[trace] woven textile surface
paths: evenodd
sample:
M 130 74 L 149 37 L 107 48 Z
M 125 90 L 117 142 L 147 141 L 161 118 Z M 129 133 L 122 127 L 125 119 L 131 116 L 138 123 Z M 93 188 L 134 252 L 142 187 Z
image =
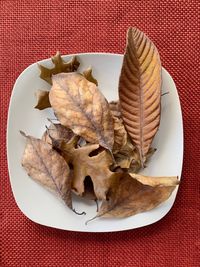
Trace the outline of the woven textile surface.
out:
M 4 267 L 31 266 L 89 266 L 97 267 L 106 266 L 120 266 L 169 267 L 173 266 L 194 267 L 199 266 L 200 258 L 200 238 L 199 234 L 200 214 L 199 184 L 200 178 L 200 171 L 199 167 L 200 157 L 199 134 L 200 114 L 199 96 L 200 98 L 199 70 L 200 60 L 199 56 L 200 48 L 199 40 L 200 4 L 199 0 L 149 1 L 94 1 L 22 0 L 14 1 L 0 0 L 0 108 L 1 112 L 0 143 L 0 266 Z M 18 208 L 13 197 L 8 176 L 6 153 L 6 128 L 8 107 L 13 85 L 19 74 L 30 64 L 54 54 L 58 49 L 63 54 L 67 54 L 83 52 L 105 52 L 124 53 L 126 31 L 129 25 L 135 26 L 147 33 L 150 38 L 154 41 L 159 50 L 163 65 L 170 73 L 174 79 L 178 90 L 182 107 L 184 127 L 184 161 L 181 185 L 174 205 L 169 214 L 157 223 L 140 229 L 114 233 L 80 233 L 58 230 L 38 225 L 32 222 L 23 215 Z

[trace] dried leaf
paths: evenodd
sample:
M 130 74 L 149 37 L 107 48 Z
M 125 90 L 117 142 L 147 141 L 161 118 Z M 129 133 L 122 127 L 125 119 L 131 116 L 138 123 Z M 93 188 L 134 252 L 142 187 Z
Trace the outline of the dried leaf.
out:
M 72 209 L 71 188 L 70 170 L 66 162 L 63 157 L 59 155 L 56 151 L 52 149 L 51 145 L 50 145 L 43 141 L 30 136 L 26 136 L 22 131 L 22 134 L 27 138 L 27 142 L 23 156 L 22 161 L 22 165 L 25 169 L 29 176 L 47 188 L 55 192 L 60 195 L 60 196 L 64 201 L 68 207 Z
M 135 145 L 132 144 L 129 138 L 128 137 L 126 145 L 116 154 L 115 153 L 116 166 L 118 166 L 123 169 L 127 169 L 129 171 L 127 172 L 132 172 L 137 173 L 142 167 L 142 166 L 139 153 Z M 147 163 L 149 159 L 153 154 L 156 150 L 157 149 L 151 148 L 150 148 L 145 158 L 145 164 Z
M 109 107 L 113 116 L 118 118 L 122 118 L 122 117 L 119 105 L 119 101 L 112 101 L 109 103 Z
M 84 185 L 85 178 L 89 176 L 91 178 L 93 185 L 95 194 L 97 199 L 101 200 L 106 198 L 106 194 L 109 189 L 112 185 L 113 182 L 119 174 L 113 173 L 109 168 L 113 163 L 112 157 L 109 152 L 105 150 L 105 149 L 96 155 L 95 154 L 92 156 L 93 152 L 99 149 L 99 144 L 86 145 L 82 147 L 76 148 L 77 142 L 78 141 L 77 136 L 75 136 L 67 143 L 62 140 L 56 140 L 61 142 L 58 144 L 57 145 L 61 151 L 63 156 L 67 162 L 73 166 L 73 174 L 72 187 L 77 194 L 81 196 L 85 195 L 85 183 Z
M 133 173 L 129 173 L 131 177 L 135 179 L 141 183 L 145 185 L 152 186 L 152 187 L 159 186 L 175 186 L 179 184 L 178 178 L 177 176 L 165 177 L 157 177 L 145 176 Z
M 175 188 L 175 186 L 165 186 L 153 187 L 146 185 L 144 185 L 138 181 L 127 174 L 122 177 L 115 184 L 110 190 L 107 196 L 109 201 L 103 201 L 99 212 L 96 217 L 115 217 L 122 218 L 134 215 L 138 213 L 150 210 L 154 208 L 169 198 L 169 197 Z
M 95 200 L 96 202 L 97 198 L 94 192 L 94 188 L 93 183 L 91 179 L 91 177 L 87 176 L 86 175 L 84 182 L 84 190 L 83 197 L 87 199 L 94 200 Z
M 130 136 L 138 148 L 142 165 L 144 165 L 145 159 L 153 139 L 158 129 L 160 121 L 160 109 L 161 87 L 161 65 L 158 52 L 155 46 L 144 33 L 135 28 L 129 28 L 127 36 L 127 45 L 119 82 L 119 90 L 120 106 L 125 126 Z
M 83 72 L 83 76 L 89 81 L 97 85 L 95 86 L 98 86 L 98 81 L 93 77 L 92 72 L 92 68 L 90 67 L 84 71 Z
M 114 140 L 114 136 L 113 121 L 111 113 L 109 109 L 108 103 L 102 94 L 98 89 L 95 84 L 88 81 L 81 75 L 77 73 L 71 73 L 65 74 L 64 73 L 53 76 L 53 85 L 51 89 L 49 94 L 50 102 L 55 113 L 61 124 L 71 129 L 76 134 L 83 137 L 87 141 L 93 143 L 97 143 L 111 151 L 113 146 Z
M 80 64 L 76 57 L 74 55 L 70 61 L 66 62 L 61 58 L 61 54 L 58 52 L 57 51 L 56 55 L 51 58 L 52 62 L 53 62 L 54 66 L 53 68 L 49 69 L 39 64 L 38 63 L 38 68 L 39 66 L 41 72 L 40 74 L 40 78 L 44 80 L 50 84 L 52 84 L 52 75 L 65 72 L 65 73 L 70 72 L 76 71 L 78 68 Z
M 84 193 L 84 181 L 86 176 L 90 176 L 93 183 L 95 194 L 98 200 L 106 199 L 106 194 L 109 189 L 115 178 L 115 174 L 109 170 L 109 166 L 113 164 L 112 158 L 108 152 L 104 151 L 95 156 L 91 157 L 89 155 L 92 151 L 98 148 L 98 145 L 89 145 L 75 150 L 73 154 L 73 158 L 72 163 L 74 167 L 74 175 L 72 183 L 72 188 L 75 189 L 78 194 L 81 195 Z
M 129 137 L 127 136 L 126 144 L 124 145 L 118 153 L 114 155 L 115 157 L 116 162 L 116 166 L 118 166 L 122 168 L 123 169 L 129 169 L 133 160 L 134 160 L 134 164 L 136 163 L 138 164 L 139 162 L 139 167 L 141 167 L 140 163 L 139 154 L 138 154 L 136 146 L 132 143 Z
M 114 125 L 114 141 L 113 152 L 114 154 L 118 152 L 126 145 L 127 139 L 127 132 L 124 126 L 122 119 L 116 118 L 118 117 L 113 117 Z
M 41 110 L 51 107 L 51 105 L 49 101 L 49 91 L 40 90 L 40 89 L 36 91 L 37 104 L 36 104 L 35 108 Z
M 52 123 L 52 121 L 50 125 L 44 133 L 41 139 L 49 144 L 54 145 L 52 146 L 58 148 L 57 145 L 59 142 L 60 144 L 60 140 L 65 140 L 63 141 L 68 142 L 74 135 L 74 133 L 68 128 L 58 123 Z M 56 142 L 56 144 L 52 144 L 52 142 Z
M 121 148 L 125 146 L 127 141 L 127 132 L 124 126 L 119 107 L 119 102 L 117 101 L 113 101 L 109 103 L 109 107 L 113 117 L 114 125 L 114 140 L 113 153 L 115 154 L 121 150 Z

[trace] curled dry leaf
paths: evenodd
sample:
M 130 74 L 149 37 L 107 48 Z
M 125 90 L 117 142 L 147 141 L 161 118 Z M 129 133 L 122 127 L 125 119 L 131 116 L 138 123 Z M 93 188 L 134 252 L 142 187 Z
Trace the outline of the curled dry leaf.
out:
M 144 176 L 139 174 L 133 173 L 129 173 L 131 177 L 135 179 L 141 183 L 145 185 L 152 186 L 152 187 L 159 186 L 175 186 L 179 184 L 179 181 L 177 176 L 165 177 L 158 177 Z
M 95 84 L 90 82 L 84 78 L 81 74 L 75 73 L 64 73 L 53 76 L 53 85 L 50 92 L 49 96 L 51 105 L 55 113 L 61 124 L 69 128 L 76 134 L 83 137 L 87 141 L 93 143 L 98 143 L 105 148 L 111 151 L 113 146 L 114 140 L 113 118 L 112 117 L 107 100 L 98 89 Z
M 36 91 L 37 104 L 36 104 L 35 108 L 41 110 L 51 107 L 51 105 L 49 101 L 49 91 L 40 90 L 40 89 Z
M 26 136 L 25 134 L 21 132 L 27 139 L 26 147 L 22 159 L 22 165 L 25 169 L 29 176 L 44 186 L 52 191 L 57 192 L 64 201 L 68 207 L 72 209 L 71 188 L 70 170 L 66 162 L 63 157 L 56 152 L 50 145 L 43 141 L 30 136 Z
M 60 140 L 65 140 L 63 141 L 68 142 L 74 135 L 74 133 L 68 128 L 58 123 L 52 123 L 52 121 L 50 125 L 44 133 L 42 137 L 42 140 L 52 145 L 58 149 L 57 144 L 60 143 Z M 52 144 L 52 142 L 55 142 L 55 144 Z
M 153 139 L 158 129 L 160 121 L 160 109 L 161 87 L 161 65 L 158 52 L 155 46 L 144 33 L 135 28 L 129 28 L 127 36 L 127 44 L 122 67 L 119 83 L 119 89 L 120 107 L 125 126 L 131 138 L 138 148 L 142 165 L 144 165 L 145 159 Z
M 142 167 L 142 166 L 139 153 L 136 147 L 128 140 L 126 145 L 116 154 L 115 153 L 116 166 L 118 166 L 123 169 L 127 169 L 128 172 L 132 172 L 137 173 Z M 145 158 L 145 164 L 147 163 L 149 159 L 153 154 L 156 150 L 157 149 L 151 148 L 150 148 Z
M 113 101 L 109 103 L 109 107 L 113 117 L 114 125 L 114 140 L 113 153 L 115 154 L 120 151 L 120 149 L 126 145 L 127 139 L 127 132 L 124 126 L 119 107 L 119 102 L 117 101 Z
M 84 71 L 83 72 L 83 76 L 89 81 L 97 85 L 95 86 L 98 86 L 98 81 L 93 77 L 92 72 L 92 68 L 90 67 Z
M 112 101 L 109 103 L 109 107 L 113 116 L 118 118 L 122 118 L 122 117 L 119 105 L 119 101 Z
M 109 152 L 105 150 L 105 149 L 96 155 L 90 155 L 95 151 L 99 149 L 99 144 L 94 144 L 86 145 L 82 147 L 76 148 L 78 141 L 79 137 L 75 136 L 67 143 L 61 139 L 59 144 L 57 144 L 63 156 L 68 163 L 73 165 L 73 174 L 72 187 L 78 195 L 83 196 L 85 192 L 85 186 L 84 182 L 86 177 L 90 177 L 92 181 L 96 198 L 100 200 L 106 199 L 106 194 L 116 178 L 120 174 L 113 173 L 109 167 L 113 164 L 113 160 Z
M 166 186 L 154 187 L 142 184 L 138 181 L 127 174 L 124 174 L 117 182 L 117 179 L 115 185 L 111 188 L 108 194 L 108 201 L 103 201 L 99 212 L 96 217 L 115 217 L 122 218 L 134 215 L 138 213 L 150 210 L 154 208 L 169 198 L 169 197 L 175 188 L 175 186 Z
M 76 57 L 74 55 L 70 61 L 66 62 L 61 58 L 61 54 L 58 52 L 57 51 L 56 55 L 51 58 L 52 62 L 53 62 L 54 66 L 53 68 L 49 69 L 39 64 L 38 65 L 40 69 L 41 73 L 40 74 L 40 78 L 44 80 L 50 84 L 52 84 L 52 75 L 53 75 L 64 72 L 66 73 L 68 72 L 72 72 L 77 70 L 80 64 Z
M 116 165 L 122 168 L 123 169 L 129 169 L 131 166 L 132 161 L 134 161 L 134 165 L 138 165 L 137 166 L 139 169 L 141 167 L 140 162 L 140 161 L 136 146 L 133 145 L 130 139 L 131 138 L 127 138 L 127 142 L 126 143 L 117 154 L 115 154 Z M 136 172 L 138 170 L 137 168 Z
M 113 117 L 114 125 L 114 140 L 113 153 L 115 154 L 121 150 L 126 144 L 127 140 L 127 131 L 125 129 L 122 119 L 115 117 Z

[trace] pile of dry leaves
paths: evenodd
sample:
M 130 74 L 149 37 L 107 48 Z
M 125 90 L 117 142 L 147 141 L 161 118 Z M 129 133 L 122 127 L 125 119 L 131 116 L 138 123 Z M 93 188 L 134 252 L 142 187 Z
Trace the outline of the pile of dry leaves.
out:
M 37 104 L 35 108 L 42 109 L 52 107 L 58 122 L 52 122 L 40 139 L 25 135 L 27 142 L 22 161 L 22 165 L 31 177 L 53 191 L 58 193 L 69 208 L 73 209 L 71 193 L 73 192 L 79 196 L 102 201 L 97 217 L 125 217 L 154 208 L 168 198 L 178 183 L 178 177 L 150 177 L 137 174 L 139 170 L 145 167 L 149 158 L 155 151 L 151 146 L 152 141 L 158 129 L 160 120 L 161 78 L 161 64 L 157 49 L 144 33 L 135 28 L 129 28 L 127 36 L 127 43 L 119 83 L 119 101 L 109 103 L 97 87 L 97 81 L 92 75 L 92 70 L 88 69 L 82 74 L 77 72 L 79 65 L 77 58 L 73 57 L 71 61 L 65 63 L 58 52 L 52 59 L 55 68 L 49 69 L 39 65 L 41 72 L 40 77 L 52 85 L 50 91 L 37 90 Z

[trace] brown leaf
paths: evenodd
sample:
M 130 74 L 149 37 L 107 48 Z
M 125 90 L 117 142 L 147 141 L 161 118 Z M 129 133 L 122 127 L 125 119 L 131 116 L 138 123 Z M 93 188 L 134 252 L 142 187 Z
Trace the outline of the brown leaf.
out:
M 91 144 L 76 148 L 78 138 L 79 137 L 75 136 L 67 143 L 60 139 L 60 144 L 57 144 L 61 151 L 63 156 L 67 162 L 73 166 L 73 174 L 72 187 L 77 194 L 84 197 L 85 191 L 85 183 L 84 185 L 85 178 L 89 176 L 91 178 L 93 185 L 95 194 L 97 199 L 101 200 L 106 198 L 106 194 L 109 189 L 112 185 L 113 182 L 119 174 L 113 173 L 109 167 L 113 164 L 113 160 L 109 152 L 105 150 L 105 149 L 97 154 L 93 153 L 100 148 L 98 144 Z
M 175 188 L 175 186 L 161 186 L 153 187 L 146 185 L 144 185 L 138 181 L 127 174 L 122 177 L 115 184 L 110 190 L 107 196 L 109 201 L 103 201 L 99 212 L 96 217 L 115 217 L 122 218 L 130 216 L 146 211 L 150 210 L 161 204 L 163 202 L 168 199 L 171 194 Z
M 84 71 L 83 72 L 83 76 L 89 81 L 97 85 L 95 86 L 98 86 L 98 81 L 93 77 L 92 72 L 92 68 L 90 67 Z
M 95 195 L 93 183 L 91 179 L 91 177 L 87 176 L 86 175 L 84 182 L 84 190 L 83 197 L 87 199 L 94 200 L 96 201 L 97 199 L 96 195 Z
M 114 140 L 113 153 L 116 154 L 118 152 L 126 145 L 127 141 L 127 132 L 124 126 L 122 119 L 115 117 L 113 117 L 114 125 Z
M 22 161 L 22 165 L 25 169 L 28 175 L 41 184 L 52 191 L 57 192 L 64 201 L 68 207 L 72 209 L 71 186 L 70 171 L 68 165 L 62 156 L 59 155 L 56 151 L 52 149 L 51 145 L 50 145 L 43 141 L 30 136 L 26 136 L 22 131 L 21 133 L 27 138 L 27 142 L 23 156 Z
M 124 126 L 121 114 L 119 107 L 119 102 L 117 101 L 113 101 L 109 103 L 109 107 L 113 117 L 114 125 L 114 140 L 113 153 L 115 154 L 121 150 L 121 148 L 125 146 L 127 141 L 127 132 Z
M 127 136 L 126 144 L 121 148 L 119 152 L 114 155 L 116 162 L 116 166 L 118 166 L 122 168 L 123 169 L 129 169 L 131 165 L 132 161 L 134 161 L 134 164 L 137 163 L 139 168 L 141 167 L 139 156 L 136 146 L 133 144 L 129 136 Z
M 98 89 L 95 84 L 88 81 L 81 75 L 77 73 L 71 73 L 65 74 L 64 73 L 53 76 L 53 85 L 51 89 L 49 94 L 50 102 L 55 113 L 61 124 L 71 129 L 76 134 L 83 137 L 87 141 L 93 143 L 97 143 L 111 151 L 113 146 L 114 140 L 114 136 L 113 121 L 109 106 L 107 101 L 102 94 Z
M 49 91 L 40 90 L 40 89 L 36 91 L 37 104 L 36 104 L 35 108 L 41 110 L 51 107 L 51 105 L 49 101 Z
M 177 176 L 165 177 L 157 177 L 145 176 L 133 173 L 129 173 L 131 177 L 135 179 L 141 183 L 145 185 L 152 186 L 152 187 L 159 186 L 175 186 L 179 184 L 178 178 Z
M 127 36 L 127 45 L 119 82 L 119 90 L 120 106 L 125 126 L 130 136 L 138 148 L 142 164 L 143 165 L 153 139 L 158 129 L 160 121 L 160 109 L 161 87 L 161 65 L 158 52 L 155 46 L 144 33 L 135 28 L 129 28 Z
M 78 68 L 80 64 L 76 57 L 74 55 L 70 61 L 66 62 L 61 58 L 61 54 L 58 52 L 57 51 L 56 55 L 51 58 L 52 61 L 54 65 L 54 67 L 50 69 L 38 64 L 38 68 L 39 67 L 41 72 L 40 74 L 40 78 L 44 80 L 50 84 L 52 84 L 52 75 L 65 72 L 65 73 L 70 72 L 76 71 Z
M 89 145 L 75 150 L 73 154 L 73 158 L 72 163 L 74 167 L 74 175 L 72 183 L 72 188 L 75 189 L 78 194 L 81 195 L 84 193 L 84 181 L 86 176 L 90 176 L 93 183 L 95 194 L 98 200 L 106 199 L 106 194 L 112 183 L 115 178 L 115 174 L 109 170 L 109 166 L 113 164 L 112 158 L 108 152 L 104 151 L 95 156 L 91 157 L 89 155 L 92 151 L 98 148 L 98 145 Z
M 122 118 L 122 117 L 119 105 L 119 101 L 112 101 L 109 103 L 109 107 L 113 116 L 118 118 Z
M 116 166 L 118 166 L 123 169 L 127 169 L 129 171 L 127 172 L 132 172 L 137 173 L 142 167 L 142 166 L 139 153 L 136 147 L 131 142 L 129 138 L 128 137 L 126 145 L 116 154 L 115 153 Z M 151 148 L 150 148 L 145 158 L 145 165 L 156 150 L 157 149 Z
M 56 146 L 58 145 L 57 144 L 60 143 L 60 140 L 65 140 L 63 141 L 68 142 L 74 135 L 74 133 L 68 128 L 58 123 L 52 123 L 52 121 L 50 125 L 44 133 L 41 139 L 49 144 L 53 145 L 53 147 L 60 148 Z M 56 142 L 56 144 L 51 144 L 53 143 L 51 142 Z

